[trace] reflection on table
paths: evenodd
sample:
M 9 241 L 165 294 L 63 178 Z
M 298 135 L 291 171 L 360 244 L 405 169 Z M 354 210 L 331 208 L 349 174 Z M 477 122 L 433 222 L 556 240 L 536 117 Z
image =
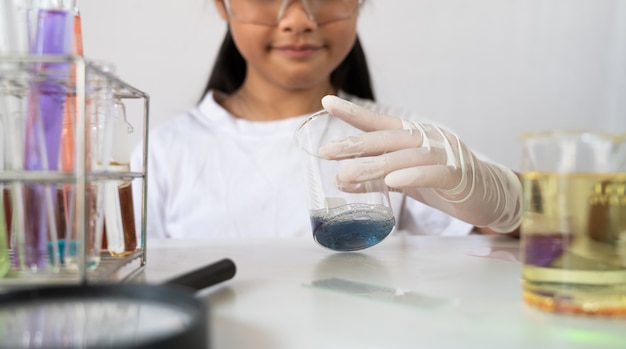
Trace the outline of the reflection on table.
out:
M 211 344 L 216 348 L 457 348 L 626 348 L 626 319 L 592 318 L 545 313 L 526 306 L 521 300 L 519 241 L 505 236 L 486 236 L 446 237 L 412 236 L 397 232 L 381 244 L 359 252 L 339 253 L 322 248 L 311 239 L 251 239 L 149 240 L 147 244 L 147 266 L 143 276 L 146 282 L 159 283 L 177 275 L 224 258 L 231 258 L 237 264 L 237 273 L 233 279 L 203 290 L 198 294 L 209 302 Z

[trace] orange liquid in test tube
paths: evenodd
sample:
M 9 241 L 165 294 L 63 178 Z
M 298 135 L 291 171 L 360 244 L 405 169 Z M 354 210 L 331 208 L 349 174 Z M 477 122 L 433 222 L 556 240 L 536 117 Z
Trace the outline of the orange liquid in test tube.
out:
M 61 155 L 60 153 L 62 171 L 71 173 L 74 169 L 75 158 L 75 131 L 76 117 L 78 109 L 75 87 L 76 87 L 76 66 L 72 64 L 71 77 L 70 83 L 72 84 L 70 89 L 71 93 L 68 94 L 66 101 L 61 139 Z M 73 220 L 71 216 L 71 208 L 72 184 L 64 184 L 62 192 L 59 196 L 62 205 L 66 227 L 72 229 L 72 225 Z M 83 57 L 82 27 L 80 15 L 77 12 L 74 17 L 72 54 Z M 66 229 L 59 232 L 60 238 L 66 238 Z

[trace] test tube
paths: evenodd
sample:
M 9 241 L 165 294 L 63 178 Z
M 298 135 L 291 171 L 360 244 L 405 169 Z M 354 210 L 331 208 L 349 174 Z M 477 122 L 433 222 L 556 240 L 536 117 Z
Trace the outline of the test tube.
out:
M 13 179 L 8 181 L 2 188 L 5 226 L 13 253 L 14 266 L 20 269 L 25 269 L 24 257 L 25 245 L 24 187 L 21 177 L 16 174 L 24 168 L 23 118 L 26 109 L 25 105 L 29 82 L 21 72 L 21 66 L 10 60 L 11 56 L 20 56 L 29 54 L 35 21 L 32 16 L 34 9 L 32 0 L 0 0 L 2 11 L 0 11 L 0 56 L 5 56 L 10 58 L 0 62 L 0 68 L 3 72 L 2 77 L 7 82 L 3 87 L 0 103 L 0 117 L 3 123 L 2 143 L 4 147 L 4 170 L 13 172 Z
M 105 211 L 106 225 L 107 249 L 112 256 L 125 256 L 137 250 L 137 239 L 134 218 L 132 189 L 130 180 L 112 180 L 106 182 L 106 207 Z M 128 135 L 133 130 L 126 118 L 126 112 L 124 102 L 117 96 L 114 103 L 113 138 L 109 168 L 111 172 L 123 173 L 130 171 L 130 155 Z
M 0 55 L 19 55 L 26 54 L 28 50 L 28 12 L 30 9 L 27 5 L 27 1 L 21 0 L 0 0 L 0 7 L 3 11 L 0 11 Z
M 81 268 L 81 253 L 79 246 L 84 246 L 87 259 L 85 261 L 87 269 L 94 269 L 99 265 L 103 236 L 106 232 L 104 211 L 107 203 L 106 190 L 106 180 L 102 180 L 101 172 L 106 171 L 104 158 L 109 157 L 111 142 L 111 128 L 113 116 L 113 89 L 110 74 L 114 69 L 113 65 L 102 62 L 90 62 L 87 67 L 87 91 L 85 117 L 86 132 L 85 137 L 86 157 L 85 162 L 86 172 L 96 175 L 93 180 L 86 183 L 85 212 L 87 221 L 86 232 L 73 227 L 67 231 L 66 240 L 65 263 L 69 268 Z M 73 217 L 75 198 L 82 193 L 76 193 L 70 196 L 68 208 L 69 216 Z M 79 244 L 83 238 L 85 244 Z M 72 166 L 76 165 L 72 162 Z
M 78 113 L 78 107 L 76 93 L 76 65 L 73 64 L 70 73 L 70 81 L 72 88 L 68 91 L 65 108 L 61 138 L 61 149 L 60 153 L 61 169 L 65 172 L 72 172 L 76 170 L 75 165 L 76 146 L 75 142 L 76 132 L 75 126 Z M 75 199 L 76 189 L 73 184 L 65 183 L 59 191 L 58 196 L 58 203 L 62 209 L 62 219 L 65 223 L 65 231 L 59 231 L 59 237 L 64 240 L 64 248 L 61 252 L 62 262 L 64 262 L 64 256 L 76 253 L 76 240 L 71 238 L 77 235 L 77 228 L 74 214 L 75 210 Z M 82 24 L 80 13 L 76 1 L 72 1 L 71 7 L 74 18 L 73 27 L 72 55 L 83 57 Z
M 0 182 L 0 193 L 3 193 L 0 197 L 0 279 L 8 272 L 10 265 L 8 246 L 8 241 L 7 237 L 8 233 L 8 228 L 5 217 L 4 188 L 4 184 Z M 0 144 L 0 171 L 4 171 L 4 165 L 5 161 L 4 157 L 5 151 L 4 136 L 3 140 Z M 4 114 L 0 114 L 0 135 L 3 135 L 5 127 L 5 118 Z M 1 104 L 5 101 L 0 101 Z
M 43 61 L 35 64 L 32 86 L 29 90 L 26 116 L 25 143 L 25 171 L 57 171 L 59 167 L 59 155 L 67 88 L 68 63 Z M 60 267 L 58 240 L 58 208 L 56 197 L 56 188 L 54 184 L 27 184 L 25 191 L 25 212 L 28 218 L 25 222 L 25 252 L 24 256 L 26 267 L 34 271 L 45 268 L 50 254 L 53 266 Z M 68 10 L 63 2 L 50 0 L 41 2 L 37 12 L 34 40 L 30 47 L 30 54 L 37 56 L 58 56 L 70 54 L 73 31 L 73 13 Z

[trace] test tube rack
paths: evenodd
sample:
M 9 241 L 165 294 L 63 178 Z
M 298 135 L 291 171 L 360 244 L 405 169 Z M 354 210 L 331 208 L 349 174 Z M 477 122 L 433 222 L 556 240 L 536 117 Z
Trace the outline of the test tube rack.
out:
M 89 79 L 97 78 L 113 87 L 114 95 L 124 101 L 133 103 L 137 112 L 132 115 L 132 120 L 141 123 L 140 127 L 133 127 L 141 133 L 141 143 L 143 150 L 143 166 L 140 171 L 112 172 L 90 169 L 88 165 L 89 151 L 85 137 L 86 132 L 75 132 L 74 139 L 75 149 L 75 165 L 71 171 L 30 171 L 19 168 L 0 166 L 0 185 L 5 188 L 33 183 L 68 183 L 76 187 L 75 218 L 74 222 L 84 236 L 77 241 L 76 269 L 70 271 L 59 268 L 53 272 L 37 273 L 11 268 L 5 276 L 0 278 L 0 293 L 3 289 L 62 284 L 81 284 L 105 282 L 125 282 L 134 279 L 140 275 L 146 264 L 146 240 L 147 142 L 150 98 L 148 94 L 132 86 L 110 72 L 103 70 L 100 65 L 81 56 L 0 56 L 0 108 L 0 123 L 7 120 L 9 111 L 1 105 L 9 98 L 17 99 L 25 98 L 31 85 L 42 79 L 41 66 L 47 64 L 64 64 L 72 68 L 70 74 L 58 75 L 59 83 L 65 86 L 68 94 L 73 94 L 76 101 L 76 130 L 86 130 L 89 126 L 86 120 L 87 106 L 90 90 Z M 122 257 L 110 255 L 107 251 L 101 252 L 98 265 L 94 268 L 87 267 L 87 240 L 86 235 L 89 228 L 87 203 L 88 197 L 86 187 L 103 180 L 102 178 L 132 181 L 132 186 L 141 186 L 141 196 L 133 199 L 141 201 L 141 212 L 133 213 L 140 216 L 141 225 L 137 226 L 138 238 L 137 250 Z M 4 140 L 4 146 L 0 150 L 6 153 L 7 147 L 5 133 L 14 131 L 6 129 L 9 122 L 4 122 L 4 131 L 0 140 Z M 13 260 L 16 254 L 15 245 L 9 244 L 8 257 Z M 16 228 L 11 228 L 14 234 Z

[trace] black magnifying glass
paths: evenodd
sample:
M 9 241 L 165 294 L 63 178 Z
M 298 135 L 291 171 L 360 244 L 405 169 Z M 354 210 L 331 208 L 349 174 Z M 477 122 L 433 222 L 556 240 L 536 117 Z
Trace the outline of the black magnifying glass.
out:
M 167 281 L 159 285 L 120 283 L 86 285 L 56 286 L 11 291 L 0 295 L 0 348 L 40 348 L 44 349 L 71 348 L 125 348 L 210 348 L 208 306 L 205 301 L 195 296 L 195 292 L 231 278 L 235 275 L 236 267 L 230 259 L 223 259 Z

